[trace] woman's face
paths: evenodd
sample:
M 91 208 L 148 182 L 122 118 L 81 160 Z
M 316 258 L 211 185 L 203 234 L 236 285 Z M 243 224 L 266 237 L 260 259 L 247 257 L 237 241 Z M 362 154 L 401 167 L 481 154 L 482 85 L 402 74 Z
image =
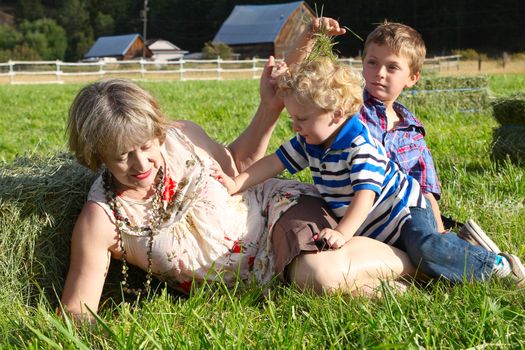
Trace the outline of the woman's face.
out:
M 103 161 L 107 168 L 111 173 L 116 181 L 117 192 L 121 193 L 125 191 L 136 191 L 140 192 L 149 191 L 155 183 L 155 179 L 159 168 L 163 163 L 163 158 L 160 151 L 161 143 L 157 137 L 140 145 L 133 146 L 122 153 L 115 151 L 109 151 L 104 154 Z

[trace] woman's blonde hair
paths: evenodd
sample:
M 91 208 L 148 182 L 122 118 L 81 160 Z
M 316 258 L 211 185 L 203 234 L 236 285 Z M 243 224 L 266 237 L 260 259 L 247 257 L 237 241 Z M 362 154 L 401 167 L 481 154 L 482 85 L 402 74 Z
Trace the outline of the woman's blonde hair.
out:
M 119 79 L 108 79 L 91 84 L 83 88 L 76 96 L 69 110 L 67 129 L 69 136 L 69 148 L 73 152 L 79 163 L 95 171 L 99 169 L 103 162 L 103 157 L 108 151 L 122 153 L 131 147 L 142 144 L 155 138 L 159 138 L 160 142 L 164 142 L 168 125 L 168 121 L 160 109 L 158 102 L 145 90 L 129 80 Z
M 369 46 L 373 43 L 380 46 L 385 45 L 396 54 L 406 57 L 409 61 L 409 65 L 412 75 L 421 72 L 426 54 L 426 49 L 424 41 L 419 32 L 409 26 L 399 23 L 385 21 L 376 27 L 368 36 L 365 42 L 362 57 L 364 59 L 367 53 Z
M 352 115 L 358 112 L 363 102 L 363 85 L 361 76 L 348 66 L 332 59 L 327 57 L 318 57 L 313 60 L 304 62 L 290 68 L 289 74 L 283 74 L 278 79 L 278 94 L 283 97 L 294 93 L 299 100 L 304 100 L 313 102 L 316 106 L 326 111 L 335 111 L 336 109 L 343 108 L 345 116 Z

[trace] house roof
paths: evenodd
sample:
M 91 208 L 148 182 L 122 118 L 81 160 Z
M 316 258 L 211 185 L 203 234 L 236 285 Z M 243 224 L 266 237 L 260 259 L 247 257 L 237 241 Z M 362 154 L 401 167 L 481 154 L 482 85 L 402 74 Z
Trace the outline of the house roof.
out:
M 236 5 L 230 15 L 223 24 L 212 41 L 215 42 L 223 42 L 230 45 L 241 44 L 268 43 L 274 42 L 286 21 L 295 10 L 303 4 L 303 0 L 289 3 L 265 5 Z
M 123 56 L 128 50 L 134 42 L 140 35 L 135 33 L 135 34 L 120 35 L 112 36 L 107 36 L 99 37 L 90 49 L 84 56 L 84 58 L 100 57 L 104 57 Z
M 161 39 L 151 39 L 146 41 L 146 46 L 152 51 L 175 51 L 188 52 L 185 50 L 183 50 L 177 46 L 167 40 Z

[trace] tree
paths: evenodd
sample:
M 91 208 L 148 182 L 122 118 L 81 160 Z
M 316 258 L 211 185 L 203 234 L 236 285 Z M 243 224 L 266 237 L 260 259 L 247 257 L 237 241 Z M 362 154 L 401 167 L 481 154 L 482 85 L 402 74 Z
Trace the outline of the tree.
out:
M 67 0 L 61 9 L 59 17 L 59 22 L 66 31 L 68 35 L 68 43 L 65 56 L 67 60 L 77 60 L 83 57 L 83 56 L 86 51 L 83 51 L 87 43 L 93 43 L 93 29 L 90 22 L 90 17 L 86 7 L 85 1 L 77 0 Z
M 40 19 L 32 22 L 25 21 L 20 24 L 20 30 L 24 38 L 25 43 L 30 47 L 34 49 L 38 52 L 42 59 L 47 60 L 63 59 L 67 45 L 66 35 L 64 29 L 57 24 L 53 19 Z
M 101 12 L 97 12 L 97 14 L 94 21 L 94 33 L 95 37 L 104 36 L 110 35 L 114 33 L 114 25 L 115 25 L 113 17 L 110 15 L 105 14 Z
M 14 28 L 10 26 L 6 25 L 0 25 L 0 50 L 10 50 L 12 49 L 23 40 L 21 33 Z
M 40 0 L 19 0 L 17 4 L 16 11 L 15 10 L 16 16 L 19 20 L 27 20 L 31 21 L 42 18 L 45 16 L 44 12 L 44 8 Z

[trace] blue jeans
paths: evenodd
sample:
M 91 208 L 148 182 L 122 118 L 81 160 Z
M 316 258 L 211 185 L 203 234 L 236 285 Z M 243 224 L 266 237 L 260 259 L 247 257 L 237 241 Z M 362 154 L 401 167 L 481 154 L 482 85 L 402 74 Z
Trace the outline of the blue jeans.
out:
M 400 238 L 393 245 L 405 251 L 418 270 L 431 277 L 443 277 L 453 282 L 461 282 L 465 280 L 486 280 L 490 278 L 497 255 L 479 246 L 474 246 L 458 237 L 455 233 L 438 233 L 433 213 L 429 202 L 427 200 L 427 208 L 411 207 L 411 218 L 406 221 L 401 230 Z

